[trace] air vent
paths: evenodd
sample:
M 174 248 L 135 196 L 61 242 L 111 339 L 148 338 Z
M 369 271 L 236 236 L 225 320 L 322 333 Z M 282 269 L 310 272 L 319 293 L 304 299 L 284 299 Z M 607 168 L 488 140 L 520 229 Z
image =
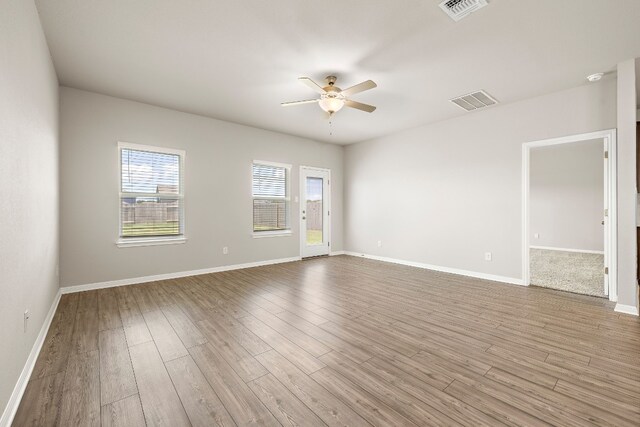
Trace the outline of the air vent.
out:
M 470 14 L 487 5 L 487 0 L 446 0 L 440 3 L 440 7 L 455 21 L 459 21 Z
M 482 90 L 454 98 L 450 100 L 453 103 L 464 109 L 466 111 L 472 111 L 489 106 L 493 105 L 498 103 L 498 101 L 486 92 Z

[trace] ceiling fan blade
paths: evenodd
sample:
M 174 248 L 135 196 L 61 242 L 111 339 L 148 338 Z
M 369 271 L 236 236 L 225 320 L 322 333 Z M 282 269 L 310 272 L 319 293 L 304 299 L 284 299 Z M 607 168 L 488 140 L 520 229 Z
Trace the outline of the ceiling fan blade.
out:
M 370 113 L 376 110 L 376 107 L 371 105 L 366 104 L 350 100 L 346 100 L 345 102 L 345 106 L 361 110 Z
M 326 94 L 325 90 L 311 79 L 307 77 L 300 77 L 298 80 L 313 90 L 321 94 Z
M 320 100 L 318 99 L 312 99 L 310 100 L 303 100 L 299 101 L 285 102 L 281 103 L 281 106 L 285 107 L 290 106 L 306 104 L 311 103 L 316 103 Z
M 377 84 L 371 80 L 366 80 L 368 81 L 363 82 L 341 91 L 341 93 L 345 96 L 350 96 L 354 94 L 362 92 L 377 87 Z

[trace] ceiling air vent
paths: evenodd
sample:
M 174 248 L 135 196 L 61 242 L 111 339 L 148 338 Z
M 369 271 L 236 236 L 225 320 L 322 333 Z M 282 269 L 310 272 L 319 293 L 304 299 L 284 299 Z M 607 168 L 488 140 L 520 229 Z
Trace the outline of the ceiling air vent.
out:
M 487 0 L 445 0 L 440 3 L 440 7 L 456 22 L 462 19 L 470 14 L 487 5 Z
M 499 103 L 497 100 L 487 93 L 482 90 L 454 98 L 449 101 L 457 105 L 467 111 L 471 111 L 486 107 L 492 105 Z

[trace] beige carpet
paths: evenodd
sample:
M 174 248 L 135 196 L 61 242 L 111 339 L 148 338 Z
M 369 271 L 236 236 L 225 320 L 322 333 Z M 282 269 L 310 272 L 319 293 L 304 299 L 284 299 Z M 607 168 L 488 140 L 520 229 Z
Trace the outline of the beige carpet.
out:
M 604 280 L 604 255 L 539 249 L 532 249 L 530 251 L 530 265 L 531 285 L 549 288 L 576 293 L 601 297 L 605 297 L 603 286 Z

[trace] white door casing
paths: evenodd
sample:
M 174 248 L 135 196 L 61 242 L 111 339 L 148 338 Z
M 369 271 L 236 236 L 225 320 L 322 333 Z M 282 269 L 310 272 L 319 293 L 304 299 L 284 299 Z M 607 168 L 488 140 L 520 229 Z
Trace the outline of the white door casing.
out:
M 530 152 L 532 148 L 593 140 L 602 138 L 604 142 L 604 151 L 603 156 L 605 164 L 604 173 L 605 187 L 604 208 L 603 215 L 606 211 L 604 218 L 605 254 L 604 265 L 608 274 L 605 274 L 605 293 L 611 301 L 617 301 L 617 168 L 617 133 L 615 129 L 611 129 L 589 133 L 523 143 L 522 148 L 522 266 L 523 285 L 530 285 L 529 251 L 530 241 L 529 231 L 530 225 L 529 214 L 530 166 Z

